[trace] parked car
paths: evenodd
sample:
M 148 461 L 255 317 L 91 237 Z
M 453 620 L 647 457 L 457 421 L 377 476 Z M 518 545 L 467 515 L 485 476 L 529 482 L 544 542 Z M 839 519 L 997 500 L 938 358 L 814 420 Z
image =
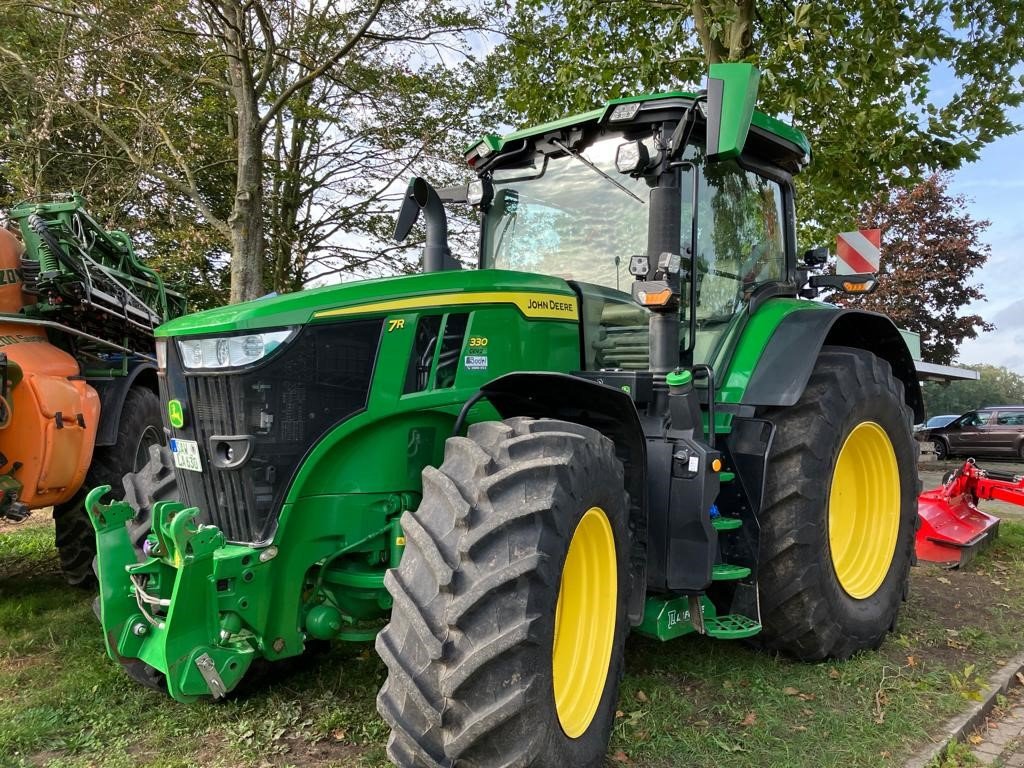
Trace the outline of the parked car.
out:
M 992 406 L 968 412 L 951 421 L 948 425 L 924 430 L 919 435 L 919 439 L 932 442 L 938 459 L 958 455 L 981 456 L 1016 456 L 1024 459 L 1024 405 L 1009 406 Z
M 944 415 L 939 415 L 931 417 L 921 424 L 914 425 L 914 432 L 918 439 L 922 439 L 921 435 L 929 430 L 947 426 L 953 421 L 959 417 L 959 414 L 948 414 Z

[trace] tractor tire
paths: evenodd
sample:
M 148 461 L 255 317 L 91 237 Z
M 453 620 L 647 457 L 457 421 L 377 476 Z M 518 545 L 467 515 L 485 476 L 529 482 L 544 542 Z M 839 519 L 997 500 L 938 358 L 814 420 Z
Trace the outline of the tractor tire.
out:
M 376 648 L 389 670 L 376 704 L 392 730 L 386 752 L 398 766 L 535 766 L 545 768 L 602 766 L 613 724 L 627 631 L 629 500 L 624 488 L 623 469 L 611 441 L 591 428 L 556 420 L 519 418 L 472 425 L 467 436 L 448 439 L 443 465 L 423 471 L 423 499 L 418 509 L 401 517 L 407 545 L 399 567 L 388 572 L 385 583 L 394 600 L 390 624 L 378 635 Z
M 63 573 L 69 585 L 86 588 L 96 583 L 92 565 L 95 554 L 95 534 L 84 507 L 85 497 L 91 489 L 101 485 L 110 485 L 112 499 L 119 500 L 124 498 L 123 478 L 127 473 L 139 472 L 149 458 L 149 447 L 163 442 L 163 430 L 158 397 L 148 388 L 137 386 L 128 390 L 122 409 L 117 438 L 114 445 L 96 448 L 83 485 L 71 500 L 54 508 L 56 543 Z
M 143 546 L 152 525 L 152 510 L 155 503 L 161 501 L 179 501 L 180 497 L 170 449 L 160 444 L 149 446 L 149 460 L 139 471 L 125 475 L 123 479 L 124 498 L 136 512 L 135 518 L 128 525 L 128 532 L 139 556 L 140 561 L 144 559 Z M 138 659 L 121 661 L 124 671 L 134 680 L 143 686 L 167 695 L 167 689 L 164 673 Z M 98 618 L 98 602 L 93 605 Z
M 804 660 L 845 659 L 861 650 L 878 648 L 895 625 L 902 601 L 906 599 L 915 538 L 919 487 L 911 413 L 905 402 L 902 382 L 894 377 L 887 362 L 864 350 L 829 345 L 822 349 L 803 395 L 793 407 L 767 409 L 763 415 L 777 427 L 769 457 L 761 523 L 759 581 L 763 631 L 758 644 Z

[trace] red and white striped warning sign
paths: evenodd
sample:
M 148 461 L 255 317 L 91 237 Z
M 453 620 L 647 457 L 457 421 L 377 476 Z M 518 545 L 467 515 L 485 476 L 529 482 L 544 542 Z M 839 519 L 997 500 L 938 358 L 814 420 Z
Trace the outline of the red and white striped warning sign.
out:
M 880 258 L 880 251 L 881 229 L 866 229 L 851 232 L 841 233 L 836 237 L 837 253 L 837 274 L 860 274 L 875 273 L 878 269 Z

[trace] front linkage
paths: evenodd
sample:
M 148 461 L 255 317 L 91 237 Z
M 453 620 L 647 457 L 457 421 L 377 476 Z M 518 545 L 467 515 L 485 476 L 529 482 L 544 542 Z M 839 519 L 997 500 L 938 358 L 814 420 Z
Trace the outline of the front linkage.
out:
M 129 668 L 139 660 L 165 676 L 167 690 L 174 699 L 189 701 L 203 695 L 222 696 L 240 681 L 256 654 L 243 618 L 255 603 L 249 596 L 259 590 L 267 578 L 266 562 L 273 557 L 271 548 L 258 552 L 250 548 L 226 544 L 220 529 L 195 522 L 200 510 L 174 501 L 155 502 L 153 533 L 146 542 L 146 558 L 140 562 L 125 525 L 137 514 L 128 502 L 100 503 L 111 488 L 102 485 L 89 493 L 85 504 L 97 534 L 97 571 L 100 593 L 100 614 L 108 655 Z M 237 588 L 217 590 L 226 580 Z
M 398 562 L 404 547 L 399 521 L 402 511 L 418 505 L 417 494 L 365 494 L 360 501 L 342 505 L 325 516 L 305 515 L 293 523 L 306 545 L 282 551 L 276 543 L 258 547 L 229 543 L 217 526 L 199 523 L 200 509 L 173 500 L 152 502 L 152 528 L 140 551 L 132 542 L 131 523 L 138 527 L 140 513 L 127 501 L 101 502 L 110 489 L 102 485 L 89 493 L 85 504 L 96 532 L 100 614 L 108 655 L 123 665 L 132 677 L 185 703 L 207 695 L 220 698 L 236 687 L 255 658 L 277 660 L 302 654 L 309 639 L 367 642 L 374 638 L 393 603 L 384 588 L 384 572 Z M 337 526 L 338 520 L 358 518 L 364 525 Z

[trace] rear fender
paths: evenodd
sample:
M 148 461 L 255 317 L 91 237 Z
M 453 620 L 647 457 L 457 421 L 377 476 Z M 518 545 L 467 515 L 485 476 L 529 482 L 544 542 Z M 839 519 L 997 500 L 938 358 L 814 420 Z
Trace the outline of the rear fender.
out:
M 797 311 L 789 313 L 779 322 L 761 356 L 742 397 L 741 404 L 751 406 L 793 406 L 803 394 L 821 348 L 825 345 L 847 346 L 866 350 L 887 361 L 896 377 L 904 384 L 904 399 L 914 414 L 915 423 L 924 420 L 924 409 L 920 386 L 912 356 L 898 329 L 888 317 L 876 313 L 852 309 L 842 309 L 835 311 Z
M 542 372 L 510 373 L 491 381 L 480 390 L 503 418 L 522 416 L 537 418 L 554 418 L 584 425 L 597 430 L 613 441 L 624 467 L 626 487 L 631 499 L 630 524 L 631 536 L 631 588 L 628 609 L 631 624 L 636 625 L 642 620 L 646 585 L 647 519 L 646 444 L 642 427 L 632 399 L 622 390 L 566 374 Z

